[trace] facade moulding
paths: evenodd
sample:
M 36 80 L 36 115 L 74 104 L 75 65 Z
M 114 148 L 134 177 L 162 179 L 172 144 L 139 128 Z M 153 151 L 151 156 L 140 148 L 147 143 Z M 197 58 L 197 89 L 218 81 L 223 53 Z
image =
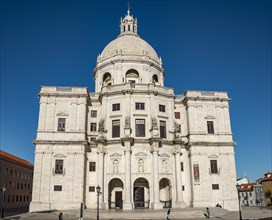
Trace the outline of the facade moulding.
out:
M 185 96 L 185 99 L 182 101 L 187 104 L 189 100 L 190 101 L 215 101 L 228 102 L 232 99 L 228 98 L 212 97 L 202 97 L 198 96 L 196 97 L 191 97 Z
M 126 63 L 131 64 L 131 63 L 138 64 L 146 64 L 162 72 L 164 76 L 165 72 L 163 68 L 163 67 L 154 60 L 151 58 L 148 60 L 144 60 L 143 61 L 142 56 L 137 56 L 133 59 L 134 58 L 129 58 L 125 56 L 122 56 L 122 59 L 114 58 L 109 58 L 104 60 L 100 62 L 99 63 L 93 71 L 95 76 L 96 74 L 96 73 L 106 67 L 111 66 L 115 64 L 122 64 Z
M 211 146 L 216 146 L 221 147 L 219 146 L 231 147 L 235 146 L 235 142 L 190 142 L 190 140 L 188 144 L 190 147 L 197 146 L 204 146 L 202 147 Z
M 109 92 L 105 92 L 100 94 L 100 98 L 102 98 L 104 96 L 108 97 L 117 95 L 121 94 L 125 95 L 126 94 L 154 94 L 155 96 L 159 96 L 169 98 L 173 98 L 174 100 L 174 94 L 169 94 L 161 92 L 156 91 L 154 90 L 155 91 L 145 90 L 136 90 L 130 89 L 132 90 L 124 90 Z
M 86 141 L 58 141 L 42 140 L 36 140 L 33 143 L 36 145 L 40 144 L 38 145 L 52 144 L 67 145 L 76 145 L 74 144 L 81 145 L 88 145 L 88 142 Z
M 213 136 L 223 136 L 221 135 L 228 136 L 232 136 L 232 133 L 227 132 L 221 133 L 208 134 L 203 132 L 204 133 L 195 132 L 191 132 L 189 133 L 188 133 L 187 137 L 195 135 L 198 136 L 208 136 L 206 135 Z
M 89 97 L 89 94 L 88 93 L 84 94 L 80 94 L 64 93 L 40 93 L 37 95 L 41 97 L 39 98 L 45 97 L 49 97 L 47 98 L 54 97 L 60 97 L 79 98 L 83 97 L 84 98 Z

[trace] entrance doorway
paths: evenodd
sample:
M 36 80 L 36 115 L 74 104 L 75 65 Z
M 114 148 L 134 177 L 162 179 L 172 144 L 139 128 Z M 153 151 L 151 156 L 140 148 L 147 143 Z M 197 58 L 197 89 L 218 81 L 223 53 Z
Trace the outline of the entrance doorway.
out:
M 122 197 L 122 191 L 116 191 L 115 194 L 115 208 L 123 209 L 122 208 L 123 204 Z
M 123 183 L 120 179 L 116 178 L 113 178 L 109 183 L 108 188 L 109 192 L 108 195 L 109 195 L 108 199 L 109 209 L 122 209 L 123 207 L 123 187 L 124 189 Z
M 135 209 L 140 208 L 149 208 L 150 199 L 149 198 L 149 185 L 148 181 L 144 178 L 139 178 L 135 180 L 133 187 L 133 195 L 134 207 Z

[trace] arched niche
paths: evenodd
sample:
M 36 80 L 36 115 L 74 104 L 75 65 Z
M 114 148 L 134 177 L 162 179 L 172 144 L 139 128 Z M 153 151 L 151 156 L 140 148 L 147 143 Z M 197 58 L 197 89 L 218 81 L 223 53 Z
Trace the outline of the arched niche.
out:
M 149 182 L 144 178 L 140 178 L 136 179 L 133 185 L 133 194 L 134 208 L 149 208 L 150 197 L 149 192 Z
M 170 180 L 167 178 L 162 178 L 159 183 L 160 195 L 160 200 L 163 204 L 163 207 L 166 208 L 171 208 L 172 202 L 171 191 L 172 189 Z
M 123 194 L 124 189 L 124 185 L 121 179 L 117 178 L 113 178 L 109 183 L 108 188 L 109 192 L 108 195 L 109 209 L 116 208 L 122 209 L 123 207 L 123 202 L 124 192 Z

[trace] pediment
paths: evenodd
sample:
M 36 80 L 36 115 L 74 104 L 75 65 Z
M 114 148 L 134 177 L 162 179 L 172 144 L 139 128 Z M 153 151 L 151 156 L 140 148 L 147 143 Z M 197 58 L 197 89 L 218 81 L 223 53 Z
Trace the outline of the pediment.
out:
M 60 112 L 55 115 L 59 116 L 69 116 L 69 114 L 62 112 Z
M 140 157 L 147 157 L 148 155 L 147 154 L 142 152 L 139 152 L 135 154 L 135 156 Z
M 159 156 L 163 157 L 167 157 L 165 158 L 170 157 L 168 154 L 164 153 Z
M 215 117 L 210 115 L 206 116 L 205 115 L 205 119 L 215 119 Z
M 63 154 L 55 154 L 54 157 L 57 158 L 66 158 L 67 156 Z
M 113 153 L 115 154 L 111 154 L 110 157 L 114 158 L 119 157 L 123 156 L 121 155 L 123 154 Z
M 218 158 L 218 155 L 212 154 L 213 155 L 209 155 L 208 158 Z

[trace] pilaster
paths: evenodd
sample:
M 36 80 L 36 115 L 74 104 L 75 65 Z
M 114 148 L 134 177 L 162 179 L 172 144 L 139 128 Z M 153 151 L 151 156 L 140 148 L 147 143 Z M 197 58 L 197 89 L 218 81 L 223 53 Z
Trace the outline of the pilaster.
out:
M 153 156 L 153 202 L 151 203 L 151 207 L 154 209 L 162 209 L 162 204 L 160 201 L 159 180 L 159 173 L 158 158 L 159 146 L 160 142 L 160 138 L 151 138 L 150 140 L 152 156 Z
M 131 147 L 133 144 L 134 139 L 132 138 L 122 138 L 121 140 L 124 147 L 125 161 L 125 197 L 123 207 L 124 210 L 129 210 L 133 209 L 131 191 L 132 193 L 131 182 Z
M 180 157 L 182 153 L 181 152 L 181 147 L 178 141 L 176 141 L 176 145 L 174 155 L 175 153 L 175 163 L 176 181 L 176 200 L 174 204 L 172 205 L 176 208 L 181 208 L 186 206 L 183 199 L 182 184 L 181 166 L 180 163 L 181 165 Z

